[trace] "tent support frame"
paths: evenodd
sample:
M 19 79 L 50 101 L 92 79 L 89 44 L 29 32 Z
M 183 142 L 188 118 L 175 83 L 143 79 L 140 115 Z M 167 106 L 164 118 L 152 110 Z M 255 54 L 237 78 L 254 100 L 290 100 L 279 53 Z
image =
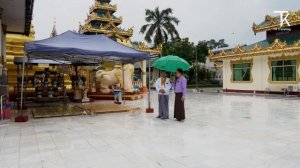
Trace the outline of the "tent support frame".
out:
M 22 73 L 21 88 L 21 92 L 20 107 L 20 115 L 17 115 L 17 117 L 15 119 L 16 122 L 24 122 L 28 121 L 28 117 L 27 114 L 23 114 L 23 110 L 24 106 L 23 107 L 24 101 L 24 87 L 25 71 L 25 60 L 28 59 L 27 56 L 24 56 L 22 62 Z
M 146 109 L 146 113 L 154 113 L 154 110 L 151 106 L 151 99 L 150 101 L 151 97 L 151 82 L 150 84 L 151 76 L 151 63 L 149 58 L 148 63 L 148 108 Z
M 25 72 L 25 57 L 23 58 L 22 67 L 22 73 L 21 88 L 21 99 L 20 104 L 21 102 L 20 106 L 21 116 L 23 115 L 23 105 L 24 91 L 24 80 L 25 76 L 24 78 Z
M 122 78 L 123 83 L 122 81 L 123 89 L 123 103 L 125 106 L 126 102 L 125 91 L 125 76 L 124 67 L 124 63 L 122 63 L 122 76 L 123 80 Z

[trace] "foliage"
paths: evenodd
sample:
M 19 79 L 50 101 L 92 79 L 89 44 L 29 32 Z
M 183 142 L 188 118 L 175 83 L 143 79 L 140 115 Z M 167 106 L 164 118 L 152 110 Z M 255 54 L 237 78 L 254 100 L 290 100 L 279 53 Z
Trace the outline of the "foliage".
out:
M 229 46 L 230 45 L 226 44 L 224 39 L 219 39 L 221 40 L 217 41 L 213 39 L 212 39 L 208 41 L 204 41 L 205 44 L 206 42 L 208 49 L 212 50 L 215 49 L 224 48 Z
M 206 41 L 199 41 L 197 45 L 196 44 L 197 52 L 198 62 L 200 62 L 205 63 L 206 59 L 206 58 L 208 55 L 208 48 L 207 43 L 204 42 Z
M 179 56 L 184 59 L 191 63 L 192 62 L 194 61 L 195 53 L 194 43 L 191 43 L 188 38 L 185 38 L 179 41 L 175 41 L 166 43 L 163 44 L 163 50 L 162 55 L 166 56 L 167 55 L 174 55 Z
M 197 66 L 193 66 L 188 73 L 188 74 L 190 78 L 189 83 L 196 83 L 196 71 L 198 68 L 198 82 L 203 81 L 210 81 L 215 78 L 216 72 L 214 71 L 212 71 L 200 66 L 196 67 Z
M 196 48 L 197 50 L 198 63 L 199 62 L 205 63 L 206 59 L 207 58 L 209 49 L 214 49 L 228 46 L 228 44 L 226 44 L 224 39 L 222 39 L 217 42 L 218 41 L 211 39 L 213 40 L 205 41 L 207 40 L 199 41 L 196 46 L 193 42 L 189 42 L 189 38 L 183 38 L 183 39 L 175 41 L 170 41 L 166 43 L 163 44 L 163 48 L 162 55 L 176 55 L 181 57 L 191 63 L 197 62 L 196 61 Z
M 169 41 L 169 39 L 173 40 L 178 39 L 180 39 L 179 34 L 175 26 L 176 26 L 180 23 L 179 19 L 173 16 L 172 17 L 173 11 L 173 9 L 169 8 L 165 9 L 161 11 L 159 9 L 157 6 L 155 10 L 146 9 L 146 13 L 145 11 L 146 16 L 145 20 L 148 24 L 143 25 L 140 31 L 140 33 L 145 34 L 145 40 L 150 43 L 154 42 L 154 45 L 157 46 L 163 43 L 165 43 Z

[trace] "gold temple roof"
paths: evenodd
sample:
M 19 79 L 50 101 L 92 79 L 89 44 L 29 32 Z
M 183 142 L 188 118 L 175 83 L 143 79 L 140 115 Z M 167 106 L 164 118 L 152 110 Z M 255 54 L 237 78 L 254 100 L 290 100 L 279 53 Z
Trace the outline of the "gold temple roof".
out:
M 276 54 L 285 53 L 289 53 L 300 52 L 300 39 L 297 41 L 287 43 L 286 41 L 282 41 L 279 39 L 274 39 L 272 43 L 269 43 L 272 41 L 265 40 L 255 44 L 247 46 L 237 46 L 236 48 L 224 50 L 214 51 L 209 51 L 209 56 L 210 60 L 214 61 L 218 61 L 226 59 L 235 58 L 249 57 L 265 55 Z
M 121 40 L 129 40 L 129 39 L 133 34 L 133 27 L 126 30 L 119 27 L 118 26 L 123 23 L 123 18 L 121 17 L 116 17 L 112 14 L 115 13 L 117 9 L 117 5 L 111 5 L 108 1 L 102 2 L 98 0 L 95 0 L 94 4 L 90 8 L 90 12 L 87 17 L 85 21 L 84 25 L 80 25 L 79 31 L 80 33 L 89 34 L 104 34 L 109 37 L 112 37 L 117 38 Z M 97 13 L 98 9 L 104 11 L 104 13 L 100 14 Z M 98 24 L 94 24 L 97 23 L 98 21 Z
M 95 13 L 91 13 L 93 14 L 88 15 L 86 21 L 85 19 L 85 24 L 87 24 L 91 22 L 92 21 L 96 21 L 109 22 L 113 22 L 113 23 L 118 25 L 122 23 L 123 19 L 124 18 L 120 17 L 118 18 L 114 17 L 108 13 L 104 16 L 99 16 Z
M 162 51 L 162 45 L 158 46 L 154 49 L 150 49 L 145 43 L 140 43 L 137 47 L 138 50 L 143 52 L 147 52 L 151 54 L 154 54 L 161 55 Z
M 123 36 L 130 37 L 133 35 L 133 27 L 128 29 L 129 30 L 124 30 L 120 28 L 116 27 L 112 28 L 114 29 L 109 30 L 105 27 L 100 26 L 99 28 L 95 28 L 89 23 L 90 24 L 85 24 L 85 25 L 81 27 L 81 32 L 83 33 L 90 32 L 88 33 L 93 33 L 104 34 L 109 37 L 114 37 L 115 35 L 119 36 Z
M 123 29 L 118 26 L 123 23 L 123 18 L 121 17 L 116 17 L 113 15 L 117 10 L 117 5 L 111 5 L 109 2 L 111 1 L 103 1 L 95 0 L 95 4 L 90 7 L 90 13 L 88 14 L 84 24 L 79 26 L 79 32 L 85 34 L 103 34 L 107 36 L 108 37 L 116 38 L 118 42 L 141 51 L 160 55 L 162 51 L 162 50 L 161 46 L 158 47 L 154 49 L 150 49 L 146 44 L 142 43 L 138 45 L 133 47 L 133 45 L 130 38 L 132 37 L 133 33 L 133 27 L 132 27 L 128 29 Z M 98 10 L 101 10 L 101 14 L 97 13 Z M 94 23 L 99 23 L 97 24 Z
M 273 17 L 269 15 L 266 15 L 265 18 L 265 20 L 260 24 L 253 23 L 253 28 L 252 26 L 253 31 L 255 34 L 261 32 L 269 31 L 271 30 L 275 30 L 281 27 L 280 18 L 280 16 L 277 16 Z M 288 21 L 291 26 L 300 25 L 300 10 L 294 12 L 290 12 L 288 17 L 287 18 Z M 286 28 L 288 25 L 285 23 L 283 26 L 283 28 Z
M 100 3 L 99 1 L 95 1 L 95 4 L 90 7 L 90 13 L 91 13 L 98 9 L 106 10 L 115 12 L 116 10 L 117 12 L 117 5 L 112 5 L 108 3 L 106 3 L 100 4 Z

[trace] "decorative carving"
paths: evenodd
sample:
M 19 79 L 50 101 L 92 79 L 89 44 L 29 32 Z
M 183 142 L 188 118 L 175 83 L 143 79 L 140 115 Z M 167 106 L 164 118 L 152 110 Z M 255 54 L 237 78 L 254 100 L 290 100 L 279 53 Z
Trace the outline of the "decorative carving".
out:
M 282 42 L 278 39 L 275 39 L 274 41 L 269 48 L 270 50 L 283 49 L 287 46 L 287 43 L 286 42 Z
M 228 54 L 224 51 L 226 50 L 221 50 L 223 51 L 219 54 L 222 56 L 226 56 Z
M 233 50 L 233 54 L 240 54 L 245 53 L 245 49 L 239 45 Z
M 257 44 L 255 44 L 255 46 L 250 50 L 253 52 L 257 52 L 261 51 L 262 48 Z
M 294 45 L 289 45 L 285 42 L 281 42 L 279 39 L 275 39 L 273 43 L 267 48 L 263 48 L 257 44 L 255 44 L 253 48 L 247 51 L 246 51 L 242 48 L 240 46 L 236 47 L 233 51 L 229 52 L 225 52 L 224 50 L 220 52 L 215 53 L 211 51 L 209 53 L 209 57 L 211 61 L 224 60 L 222 59 L 231 58 L 237 58 L 251 56 L 251 57 L 256 56 L 266 55 L 284 53 L 289 53 L 300 52 L 300 40 L 293 44 Z
M 111 30 L 103 29 L 106 27 L 102 28 L 104 27 L 94 28 L 90 25 L 92 24 L 84 24 L 86 25 L 82 26 L 82 33 L 90 32 L 102 34 L 109 35 L 110 37 L 114 34 L 122 36 L 131 37 L 133 33 L 133 29 L 132 31 L 127 30 L 127 31 L 116 27 Z
M 107 13 L 104 17 L 102 16 L 97 15 L 96 13 L 92 13 L 90 16 L 89 14 L 85 22 L 88 23 L 90 23 L 92 21 L 97 21 L 108 22 L 112 22 L 116 24 L 121 24 L 122 22 L 122 17 L 118 18 L 114 18 L 109 14 Z
M 139 43 L 138 49 L 141 50 L 148 50 L 149 48 L 145 43 L 141 43 L 140 45 Z
M 126 31 L 129 33 L 133 34 L 134 27 L 133 26 L 131 27 Z
M 159 54 L 159 56 L 162 52 L 162 45 L 158 45 L 155 49 L 151 49 L 144 43 L 140 43 L 138 46 L 138 50 L 145 52 L 147 52 L 153 54 Z
M 95 1 L 95 4 L 90 7 L 90 13 L 94 12 L 94 11 L 99 9 L 104 10 L 113 11 L 113 12 L 117 11 L 117 5 L 112 5 L 108 3 L 100 4 L 99 1 Z

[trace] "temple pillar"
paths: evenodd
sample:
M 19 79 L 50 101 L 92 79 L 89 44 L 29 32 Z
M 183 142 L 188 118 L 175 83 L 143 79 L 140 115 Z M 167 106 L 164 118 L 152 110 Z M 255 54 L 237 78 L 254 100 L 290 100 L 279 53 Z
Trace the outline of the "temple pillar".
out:
M 145 60 L 141 62 L 142 79 L 142 83 L 143 81 L 142 86 L 142 92 L 144 93 L 148 91 L 147 84 L 147 61 Z

